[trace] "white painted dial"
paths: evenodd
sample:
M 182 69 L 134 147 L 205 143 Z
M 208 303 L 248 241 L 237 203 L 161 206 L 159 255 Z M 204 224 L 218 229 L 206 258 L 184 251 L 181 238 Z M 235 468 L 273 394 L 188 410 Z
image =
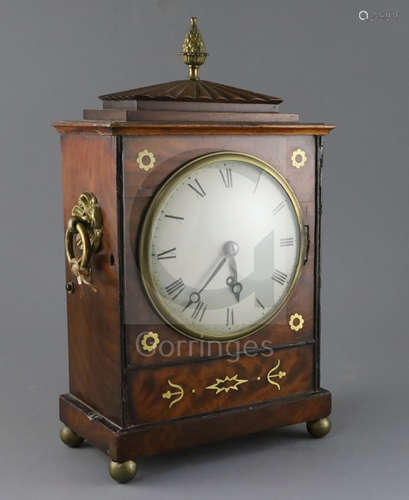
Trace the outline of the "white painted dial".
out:
M 300 207 L 291 189 L 286 182 L 272 167 L 253 157 L 237 153 L 216 153 L 198 159 L 183 167 L 162 186 L 148 211 L 143 227 L 140 250 L 142 276 L 147 292 L 156 308 L 165 320 L 183 333 L 197 338 L 226 340 L 246 335 L 258 329 L 275 315 L 288 297 L 300 268 L 303 243 Z

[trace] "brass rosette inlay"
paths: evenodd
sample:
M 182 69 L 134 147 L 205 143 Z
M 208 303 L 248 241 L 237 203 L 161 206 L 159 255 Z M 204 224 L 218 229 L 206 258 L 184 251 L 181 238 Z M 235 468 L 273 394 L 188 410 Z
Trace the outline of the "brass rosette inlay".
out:
M 156 349 L 160 342 L 159 336 L 157 333 L 150 331 L 144 335 L 141 341 L 142 349 L 148 352 L 152 352 Z
M 296 332 L 302 329 L 304 324 L 304 319 L 301 314 L 295 313 L 290 316 L 289 325 L 291 329 L 292 330 Z
M 156 161 L 154 154 L 146 149 L 144 150 L 139 152 L 136 160 L 140 169 L 145 170 L 143 171 L 148 171 L 153 168 Z
M 292 166 L 293 166 L 298 169 L 304 166 L 307 160 L 307 157 L 306 152 L 301 149 L 296 149 L 298 150 L 293 151 L 291 158 Z

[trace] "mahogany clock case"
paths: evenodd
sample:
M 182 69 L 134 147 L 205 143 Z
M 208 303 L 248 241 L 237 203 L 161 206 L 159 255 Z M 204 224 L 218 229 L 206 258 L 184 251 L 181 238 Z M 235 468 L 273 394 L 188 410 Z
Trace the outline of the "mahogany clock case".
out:
M 125 482 L 134 477 L 136 470 L 135 458 L 241 435 L 276 426 L 305 422 L 311 435 L 322 438 L 330 429 L 331 394 L 320 387 L 320 245 L 322 136 L 334 129 L 332 125 L 299 123 L 298 115 L 279 113 L 280 98 L 199 79 L 198 70 L 208 56 L 196 19 L 192 16 L 190 29 L 183 42 L 181 55 L 188 68 L 188 78 L 100 96 L 104 108 L 100 110 L 84 110 L 84 122 L 56 122 L 55 127 L 61 132 L 66 254 L 70 394 L 60 397 L 60 416 L 65 425 L 60 436 L 65 444 L 75 446 L 85 439 L 108 452 L 111 458 L 110 474 L 116 481 Z M 247 155 L 274 174 L 292 204 L 297 222 L 297 260 L 280 307 L 267 323 L 253 320 L 253 330 L 242 328 L 241 334 L 251 334 L 251 343 L 238 335 L 234 344 L 208 341 L 209 332 L 202 328 L 200 340 L 189 340 L 180 333 L 184 326 L 164 322 L 166 315 L 153 301 L 154 286 L 146 280 L 149 263 L 144 236 L 158 189 L 180 168 L 199 158 L 224 152 L 233 155 Z M 162 351 L 165 345 L 177 348 L 166 354 Z M 281 273 L 280 284 L 285 284 L 288 275 Z M 190 294 L 199 297 L 202 289 Z
M 92 274 L 98 293 L 85 286 L 71 285 L 67 294 L 70 392 L 60 398 L 61 419 L 69 428 L 95 445 L 109 452 L 112 459 L 121 462 L 140 456 L 158 453 L 253 432 L 277 426 L 318 420 L 330 414 L 330 393 L 320 388 L 320 303 L 320 244 L 322 137 L 334 127 L 296 123 L 259 125 L 207 123 L 186 125 L 174 124 L 149 124 L 87 121 L 81 122 L 60 122 L 55 125 L 61 134 L 64 196 L 64 220 L 68 220 L 80 193 L 86 191 L 96 194 L 103 216 L 103 246 L 93 259 Z M 180 166 L 193 159 L 217 151 L 236 151 L 256 156 L 273 166 L 286 178 L 298 198 L 309 237 L 309 250 L 297 284 L 289 300 L 272 322 L 250 337 L 255 347 L 251 353 L 243 352 L 244 340 L 230 344 L 213 344 L 204 356 L 199 343 L 185 339 L 180 352 L 164 356 L 160 348 L 145 356 L 138 347 L 142 332 L 156 332 L 160 341 L 172 345 L 184 338 L 161 320 L 144 291 L 137 262 L 138 236 L 145 212 L 159 186 Z M 140 152 L 146 150 L 153 153 L 156 160 L 151 170 L 139 168 L 137 159 Z M 292 166 L 291 157 L 296 148 L 305 151 L 307 161 L 300 169 Z M 295 312 L 304 319 L 303 327 L 294 331 L 289 324 L 289 318 Z M 269 340 L 274 349 L 268 354 L 260 347 L 263 340 Z M 219 380 L 225 378 L 234 386 L 232 390 L 217 386 Z M 67 265 L 67 280 L 72 284 L 73 278 Z M 231 363 L 232 353 L 238 355 L 238 361 Z

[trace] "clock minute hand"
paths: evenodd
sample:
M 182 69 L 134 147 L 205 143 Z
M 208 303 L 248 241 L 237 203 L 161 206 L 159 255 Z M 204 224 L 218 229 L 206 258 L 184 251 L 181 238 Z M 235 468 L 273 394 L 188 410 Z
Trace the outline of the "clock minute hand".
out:
M 227 259 L 227 257 L 223 257 L 219 263 L 205 283 L 197 293 L 200 294 L 209 284 L 214 278 L 220 270 L 225 263 Z
M 196 291 L 194 291 L 190 294 L 188 303 L 186 305 L 183 310 L 184 311 L 190 307 L 193 303 L 196 303 L 200 301 L 200 295 L 203 290 L 204 290 L 217 274 L 222 267 L 226 261 L 227 257 L 223 257 L 222 259 L 212 273 L 200 290 Z

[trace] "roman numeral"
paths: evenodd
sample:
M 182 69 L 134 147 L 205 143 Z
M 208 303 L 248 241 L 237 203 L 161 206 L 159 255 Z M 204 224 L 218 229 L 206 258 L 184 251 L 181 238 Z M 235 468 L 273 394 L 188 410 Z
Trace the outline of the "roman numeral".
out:
M 265 309 L 265 307 L 257 297 L 256 298 L 256 305 L 261 308 L 264 309 Z
M 194 191 L 202 198 L 206 197 L 206 193 L 201 185 L 197 179 L 193 179 L 196 185 L 195 187 L 193 184 L 188 183 L 188 186 Z
M 281 238 L 280 241 L 280 247 L 286 247 L 293 246 L 294 244 L 294 238 L 292 237 L 288 238 Z
M 273 215 L 277 215 L 280 211 L 280 210 L 284 208 L 285 204 L 284 200 L 283 202 L 282 200 L 273 210 Z
M 225 187 L 228 188 L 232 188 L 233 186 L 232 177 L 232 173 L 231 168 L 227 168 L 223 169 L 219 169 L 219 171 Z
M 167 294 L 171 296 L 174 301 L 183 291 L 185 287 L 183 280 L 180 278 L 165 287 Z
M 157 259 L 160 260 L 167 259 L 171 259 L 176 258 L 176 247 L 169 249 L 157 254 Z
M 199 301 L 196 305 L 196 306 L 192 314 L 192 319 L 196 319 L 200 322 L 201 322 L 205 313 L 207 309 L 207 305 L 205 304 L 201 301 Z
M 273 280 L 281 285 L 284 285 L 286 280 L 288 276 L 287 274 L 278 270 L 274 270 L 272 277 Z
M 168 214 L 165 214 L 165 217 L 168 218 L 179 220 L 184 220 L 184 217 L 176 216 Z
M 229 306 L 226 310 L 226 326 L 233 326 L 234 324 L 234 313 L 233 308 L 229 308 Z

